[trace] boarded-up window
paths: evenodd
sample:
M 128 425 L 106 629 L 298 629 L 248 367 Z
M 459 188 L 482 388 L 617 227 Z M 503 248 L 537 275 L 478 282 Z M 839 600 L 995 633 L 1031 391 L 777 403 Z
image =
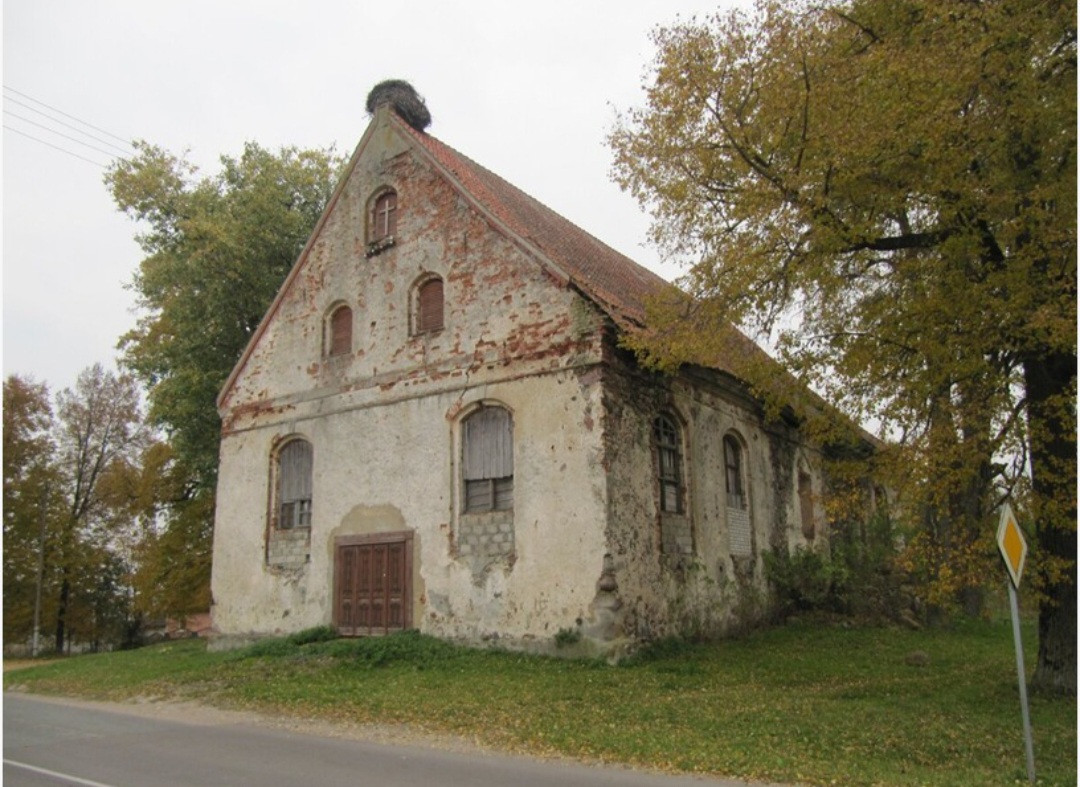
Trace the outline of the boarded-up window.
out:
M 463 454 L 462 461 L 466 512 L 498 510 L 510 510 L 513 506 L 513 430 L 510 412 L 500 407 L 483 407 L 468 417 L 463 423 Z
M 285 444 L 278 453 L 277 493 L 278 505 L 278 527 L 284 529 L 310 526 L 312 511 L 312 445 L 304 439 L 294 439 Z
M 725 484 L 727 496 L 727 504 L 728 508 L 743 509 L 747 508 L 743 475 L 742 447 L 734 436 L 729 435 L 724 438 L 723 442 L 725 469 Z
M 805 538 L 811 541 L 815 536 L 815 529 L 812 482 L 811 476 L 805 472 L 798 472 L 798 493 L 802 531 Z
M 352 311 L 348 306 L 340 306 L 332 312 L 329 322 L 329 355 L 342 355 L 350 352 L 352 344 L 352 328 L 353 324 Z
M 681 448 L 680 434 L 676 423 L 667 415 L 660 415 L 654 421 L 654 439 L 657 458 L 660 495 L 660 508 L 663 513 L 682 513 Z
M 424 282 L 418 287 L 416 299 L 416 332 L 420 333 L 441 330 L 443 326 L 444 300 L 443 283 L 441 279 L 435 278 Z
M 397 210 L 397 196 L 395 191 L 387 190 L 379 194 L 373 203 L 370 227 L 371 229 L 369 241 L 373 242 L 392 237 L 396 232 Z

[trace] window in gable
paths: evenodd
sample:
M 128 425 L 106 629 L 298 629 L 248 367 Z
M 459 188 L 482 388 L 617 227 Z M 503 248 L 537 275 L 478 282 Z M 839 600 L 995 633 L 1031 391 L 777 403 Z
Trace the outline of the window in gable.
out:
M 414 299 L 415 318 L 414 323 L 414 334 L 438 331 L 444 327 L 444 288 L 442 279 L 435 277 L 422 282 L 416 289 Z
M 513 427 L 509 410 L 496 406 L 485 406 L 468 416 L 463 423 L 462 468 L 464 492 L 464 509 L 466 513 L 512 509 L 514 484 L 513 445 Z
M 378 240 L 395 234 L 397 217 L 397 194 L 392 190 L 386 190 L 376 198 L 373 208 L 372 240 Z
M 352 339 L 353 317 L 351 308 L 345 305 L 341 305 L 334 309 L 330 315 L 327 328 L 327 355 L 331 356 L 344 355 L 350 353 L 352 348 Z
M 683 494 L 681 474 L 681 442 L 679 428 L 674 419 L 662 413 L 654 419 L 653 434 L 657 460 L 657 470 L 660 492 L 660 511 L 667 513 L 683 513 Z
M 398 202 L 396 192 L 392 189 L 384 189 L 376 194 L 370 203 L 368 219 L 367 234 L 368 243 L 366 256 L 370 257 L 394 245 L 398 213 Z
M 277 451 L 276 518 L 277 529 L 288 529 L 310 527 L 312 519 L 312 476 L 313 452 L 311 443 L 301 438 L 288 441 Z

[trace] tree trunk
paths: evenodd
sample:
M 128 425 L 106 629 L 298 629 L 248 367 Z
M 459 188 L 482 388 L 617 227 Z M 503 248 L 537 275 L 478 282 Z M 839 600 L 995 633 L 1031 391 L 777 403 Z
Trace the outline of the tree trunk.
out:
M 1024 370 L 1027 396 L 1032 483 L 1036 501 L 1036 534 L 1038 547 L 1043 556 L 1059 562 L 1061 570 L 1046 572 L 1040 577 L 1042 594 L 1039 606 L 1039 643 L 1037 664 L 1032 683 L 1034 688 L 1053 693 L 1075 695 L 1077 686 L 1077 568 L 1076 497 L 1077 465 L 1075 432 L 1076 354 L 1062 353 L 1025 359 Z
M 66 618 L 67 610 L 70 594 L 70 584 L 67 575 L 67 570 L 65 569 L 59 597 L 56 620 L 55 641 L 55 652 L 59 655 L 63 655 L 66 629 Z

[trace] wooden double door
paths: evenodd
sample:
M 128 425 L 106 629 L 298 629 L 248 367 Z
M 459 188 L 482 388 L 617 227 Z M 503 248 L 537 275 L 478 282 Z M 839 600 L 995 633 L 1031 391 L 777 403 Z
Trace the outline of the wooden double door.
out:
M 379 635 L 410 628 L 412 600 L 412 531 L 341 537 L 335 540 L 334 625 L 343 636 Z

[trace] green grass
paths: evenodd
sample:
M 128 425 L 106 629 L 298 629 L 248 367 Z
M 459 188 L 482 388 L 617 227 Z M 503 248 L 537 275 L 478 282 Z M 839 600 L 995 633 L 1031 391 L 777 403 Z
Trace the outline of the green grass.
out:
M 661 643 L 621 666 L 459 648 L 413 633 L 377 639 L 325 640 L 322 634 L 267 641 L 241 651 L 208 654 L 200 641 L 177 642 L 137 651 L 79 657 L 5 674 L 6 688 L 115 700 L 142 697 L 193 699 L 221 706 L 362 723 L 403 724 L 429 731 L 462 735 L 486 745 L 522 752 L 552 753 L 682 771 L 811 784 L 983 785 L 1025 783 L 1024 752 L 1011 630 L 1006 622 L 968 622 L 946 631 L 788 627 L 712 644 Z M 1076 700 L 1035 696 L 1030 700 L 1040 784 L 1076 785 Z M 929 653 L 929 666 L 909 666 L 904 658 L 915 649 Z M 1034 663 L 1034 630 L 1025 630 L 1028 667 Z

